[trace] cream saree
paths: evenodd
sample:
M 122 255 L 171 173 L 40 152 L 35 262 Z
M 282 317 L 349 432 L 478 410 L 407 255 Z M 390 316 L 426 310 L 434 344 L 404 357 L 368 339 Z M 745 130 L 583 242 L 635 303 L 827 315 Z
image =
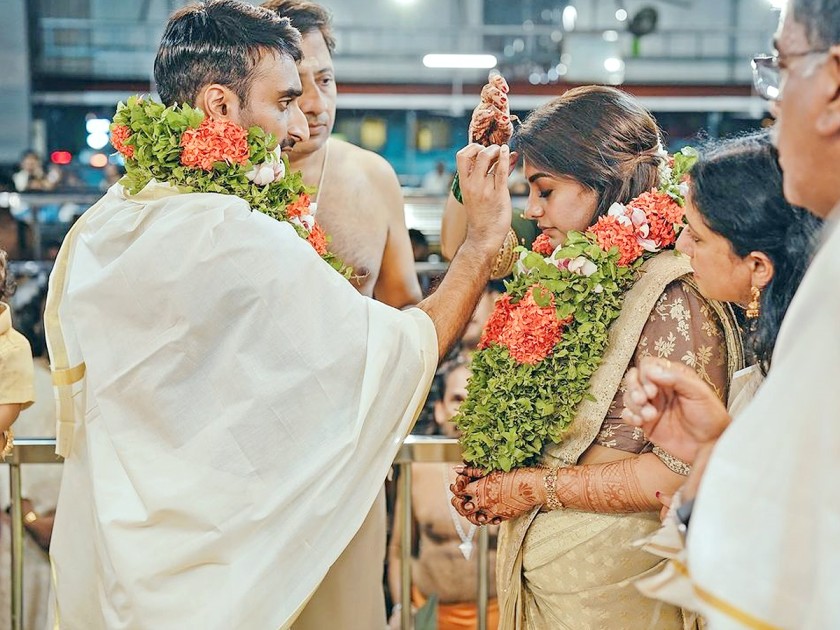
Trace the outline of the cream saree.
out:
M 497 576 L 501 614 L 500 628 L 507 629 L 664 628 L 692 627 L 693 617 L 684 618 L 681 609 L 643 597 L 633 586 L 632 581 L 655 570 L 661 560 L 641 551 L 631 544 L 660 527 L 657 513 L 621 515 L 599 514 L 568 510 L 544 513 L 536 511 L 504 524 L 500 530 Z M 660 296 L 670 283 L 689 274 L 691 270 L 687 259 L 665 252 L 645 262 L 640 279 L 628 293 L 621 314 L 611 327 L 608 348 L 591 384 L 592 399 L 582 403 L 563 443 L 548 447 L 544 454 L 544 464 L 552 466 L 570 466 L 575 464 L 595 439 L 635 352 L 645 325 Z M 724 331 L 730 375 L 740 366 L 742 351 L 732 315 L 723 305 L 710 303 Z

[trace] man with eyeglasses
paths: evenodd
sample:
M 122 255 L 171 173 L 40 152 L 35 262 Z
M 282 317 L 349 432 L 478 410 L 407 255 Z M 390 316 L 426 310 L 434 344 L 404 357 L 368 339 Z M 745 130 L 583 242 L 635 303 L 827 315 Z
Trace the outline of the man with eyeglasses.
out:
M 676 513 L 687 528 L 688 565 L 675 568 L 691 578 L 693 590 L 712 629 L 763 628 L 840 629 L 840 421 L 840 172 L 840 0 L 790 0 L 782 16 L 775 43 L 777 55 L 753 60 L 756 90 L 771 102 L 777 121 L 775 129 L 787 200 L 827 219 L 820 247 L 786 315 L 777 341 L 771 372 L 749 407 L 732 424 L 724 407 L 703 383 L 664 361 L 650 358 L 628 375 L 625 418 L 645 430 L 647 437 L 668 451 L 693 446 L 699 450 L 713 449 L 692 510 L 686 510 L 688 496 Z

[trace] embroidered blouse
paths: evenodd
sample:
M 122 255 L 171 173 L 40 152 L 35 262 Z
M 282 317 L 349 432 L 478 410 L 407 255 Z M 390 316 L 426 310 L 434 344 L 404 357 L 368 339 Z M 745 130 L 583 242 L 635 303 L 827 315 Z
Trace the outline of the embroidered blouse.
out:
M 704 299 L 686 282 L 676 280 L 670 284 L 661 295 L 648 319 L 629 367 L 633 367 L 643 357 L 654 356 L 682 362 L 691 367 L 713 388 L 721 399 L 725 401 L 727 397 L 727 354 L 722 325 L 717 316 Z M 625 424 L 621 418 L 625 388 L 623 382 L 611 404 L 594 444 L 637 454 L 650 449 L 651 445 L 640 428 Z

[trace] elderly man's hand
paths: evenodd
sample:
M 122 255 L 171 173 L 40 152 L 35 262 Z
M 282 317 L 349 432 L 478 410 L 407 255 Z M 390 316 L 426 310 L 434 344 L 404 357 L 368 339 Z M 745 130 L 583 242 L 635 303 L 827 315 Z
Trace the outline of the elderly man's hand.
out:
M 689 463 L 694 461 L 701 446 L 714 442 L 731 422 L 726 408 L 711 388 L 690 368 L 680 363 L 649 357 L 642 360 L 637 367 L 630 370 L 626 378 L 625 409 L 622 416 L 628 423 L 642 428 L 650 441 L 675 456 Z

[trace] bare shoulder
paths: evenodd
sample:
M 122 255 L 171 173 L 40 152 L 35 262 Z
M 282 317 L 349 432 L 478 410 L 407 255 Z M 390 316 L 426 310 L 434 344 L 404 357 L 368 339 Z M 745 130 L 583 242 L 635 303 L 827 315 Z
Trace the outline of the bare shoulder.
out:
M 368 182 L 379 186 L 388 185 L 399 185 L 395 171 L 389 162 L 375 152 L 361 148 L 346 141 L 331 137 L 330 142 L 331 160 L 333 155 L 342 166 L 351 167 L 356 171 L 363 173 Z

